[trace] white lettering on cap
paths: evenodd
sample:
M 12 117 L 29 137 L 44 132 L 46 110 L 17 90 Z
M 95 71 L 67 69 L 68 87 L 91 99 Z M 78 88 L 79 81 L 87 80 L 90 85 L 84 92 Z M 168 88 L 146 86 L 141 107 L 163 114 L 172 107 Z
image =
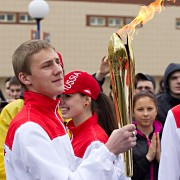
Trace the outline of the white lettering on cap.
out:
M 74 73 L 68 77 L 70 78 L 68 79 L 67 79 L 64 85 L 64 90 L 68 90 L 71 89 L 72 85 L 74 84 L 78 77 L 81 73 Z

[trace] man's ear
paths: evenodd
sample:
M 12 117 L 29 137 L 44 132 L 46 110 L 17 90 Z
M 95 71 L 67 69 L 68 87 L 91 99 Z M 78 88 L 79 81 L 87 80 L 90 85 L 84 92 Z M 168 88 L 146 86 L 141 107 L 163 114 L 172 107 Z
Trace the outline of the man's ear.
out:
M 18 76 L 18 77 L 21 82 L 22 83 L 27 86 L 30 85 L 31 85 L 30 76 L 31 75 L 28 75 L 22 72 L 20 72 Z

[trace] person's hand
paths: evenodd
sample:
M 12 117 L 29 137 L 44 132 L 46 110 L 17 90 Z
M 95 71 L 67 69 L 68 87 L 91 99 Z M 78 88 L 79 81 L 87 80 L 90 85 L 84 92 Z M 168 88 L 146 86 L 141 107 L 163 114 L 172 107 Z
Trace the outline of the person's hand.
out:
M 136 134 L 137 134 L 135 129 L 136 129 L 135 125 L 131 124 L 129 125 L 127 125 L 119 129 L 114 130 L 108 140 L 106 144 L 105 144 L 109 151 L 116 155 L 119 155 L 117 154 L 125 152 L 130 149 L 136 145 Z
M 156 138 L 156 159 L 159 163 L 160 160 L 160 156 L 161 152 L 160 142 L 159 133 L 157 133 Z
M 95 78 L 100 81 L 109 73 L 109 70 L 108 59 L 105 55 L 102 59 L 99 70 L 96 72 Z
M 154 132 L 152 139 L 151 138 L 151 143 L 149 147 L 148 154 L 147 152 L 146 158 L 149 159 L 147 160 L 151 162 L 155 157 L 156 155 L 157 150 L 156 152 L 156 148 L 157 144 L 156 146 L 157 142 L 157 136 Z
M 104 56 L 102 59 L 100 66 L 99 72 L 102 74 L 106 74 L 105 75 L 109 73 L 109 68 L 108 61 L 108 57 Z

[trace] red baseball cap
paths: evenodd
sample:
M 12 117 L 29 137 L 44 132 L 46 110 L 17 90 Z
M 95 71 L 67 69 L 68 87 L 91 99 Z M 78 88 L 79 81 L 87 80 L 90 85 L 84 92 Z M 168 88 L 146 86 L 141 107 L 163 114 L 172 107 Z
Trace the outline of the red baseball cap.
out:
M 101 90 L 99 85 L 97 81 L 91 75 L 86 72 L 78 71 L 73 71 L 64 76 L 64 92 L 61 94 L 70 94 L 81 93 L 91 97 L 92 99 L 96 100 Z

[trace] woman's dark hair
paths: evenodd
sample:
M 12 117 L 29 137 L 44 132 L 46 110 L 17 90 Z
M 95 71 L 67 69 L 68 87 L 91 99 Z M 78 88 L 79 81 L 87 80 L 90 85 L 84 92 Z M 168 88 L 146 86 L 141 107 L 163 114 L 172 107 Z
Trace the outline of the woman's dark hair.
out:
M 100 93 L 96 101 L 95 102 L 92 98 L 92 104 L 91 108 L 92 112 L 96 112 L 96 113 L 98 117 L 98 122 L 100 126 L 104 129 L 109 137 L 114 129 L 118 129 L 118 124 L 115 112 L 115 108 L 114 108 L 112 100 L 105 94 L 102 92 L 100 92 Z
M 140 92 L 135 94 L 133 98 L 133 109 L 134 111 L 135 104 L 137 101 L 138 100 L 143 97 L 148 97 L 152 99 L 157 109 L 157 105 L 156 96 L 150 91 L 142 91 Z

